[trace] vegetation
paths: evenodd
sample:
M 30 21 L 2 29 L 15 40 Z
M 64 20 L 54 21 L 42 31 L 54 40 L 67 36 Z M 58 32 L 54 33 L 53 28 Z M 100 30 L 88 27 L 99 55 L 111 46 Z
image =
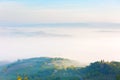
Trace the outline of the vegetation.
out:
M 74 61 L 66 59 L 60 58 L 46 58 L 42 57 L 44 58 L 35 58 L 22 60 L 18 60 L 18 61 L 13 63 L 6 66 L 2 66 L 0 70 L 0 80 L 120 80 L 120 62 L 110 62 L 100 61 L 92 63 L 89 65 L 85 67 L 78 65 L 78 63 Z

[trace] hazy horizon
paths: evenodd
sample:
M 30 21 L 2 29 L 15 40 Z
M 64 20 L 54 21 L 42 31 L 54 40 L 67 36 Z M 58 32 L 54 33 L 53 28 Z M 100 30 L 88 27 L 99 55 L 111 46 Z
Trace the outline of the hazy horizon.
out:
M 114 27 L 109 25 L 109 26 L 102 25 L 98 24 L 93 25 L 84 25 L 86 26 L 76 25 L 78 26 L 73 25 L 70 27 L 65 25 L 59 26 L 56 25 L 52 27 L 48 25 L 48 26 L 26 27 L 0 27 L 0 46 L 1 50 L 0 52 L 2 55 L 0 58 L 0 60 L 9 60 L 13 61 L 14 60 L 27 58 L 38 57 L 59 57 L 71 59 L 79 61 L 79 62 L 88 63 L 100 60 L 111 61 L 119 61 L 120 57 L 118 56 L 120 52 L 119 47 L 120 43 L 119 45 L 120 37 L 119 38 L 120 33 L 120 29 L 118 26 Z
M 18 59 L 28 58 L 35 57 L 61 57 L 76 60 L 80 62 L 88 63 L 100 60 L 113 61 L 120 61 L 120 55 L 119 57 L 120 51 L 120 18 L 120 1 L 118 0 L 59 0 L 61 1 L 55 0 L 4 0 L 0 0 L 0 52 L 1 56 L 0 57 L 0 61 L 8 60 L 12 61 Z

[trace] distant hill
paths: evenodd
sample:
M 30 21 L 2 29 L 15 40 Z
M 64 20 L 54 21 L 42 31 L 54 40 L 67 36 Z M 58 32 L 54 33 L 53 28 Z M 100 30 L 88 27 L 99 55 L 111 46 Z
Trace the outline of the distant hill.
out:
M 53 80 L 59 77 L 63 78 L 70 77 L 69 79 L 75 76 L 76 77 L 78 76 L 73 69 L 79 67 L 80 67 L 80 64 L 77 62 L 72 60 L 61 58 L 52 58 L 42 57 L 40 58 L 33 58 L 21 60 L 19 60 L 4 67 L 2 70 L 0 76 L 1 74 L 0 80 L 2 79 L 3 80 L 16 80 L 17 76 L 23 76 L 21 77 L 27 76 L 31 79 L 29 80 L 35 80 L 39 79 L 46 80 L 48 79 L 49 80 L 49 78 L 53 79 Z M 71 69 L 71 71 L 73 70 L 74 72 L 75 73 L 70 72 Z
M 0 61 L 0 66 L 6 65 L 10 63 L 9 61 Z
M 13 63 L 11 63 L 5 66 L 2 66 L 0 72 L 0 80 L 17 80 L 17 78 L 22 78 L 22 80 L 120 80 L 120 62 L 114 62 L 116 61 L 110 62 L 100 61 L 92 63 L 89 65 L 85 67 L 80 64 L 77 62 L 72 60 L 61 58 L 53 58 L 41 57 L 39 58 L 34 58 L 19 60 Z

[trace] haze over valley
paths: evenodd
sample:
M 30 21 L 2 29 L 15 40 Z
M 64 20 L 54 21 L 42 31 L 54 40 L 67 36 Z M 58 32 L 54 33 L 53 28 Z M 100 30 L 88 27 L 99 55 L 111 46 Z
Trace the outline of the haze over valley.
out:
M 0 80 L 120 80 L 120 22 L 120 0 L 0 0 Z

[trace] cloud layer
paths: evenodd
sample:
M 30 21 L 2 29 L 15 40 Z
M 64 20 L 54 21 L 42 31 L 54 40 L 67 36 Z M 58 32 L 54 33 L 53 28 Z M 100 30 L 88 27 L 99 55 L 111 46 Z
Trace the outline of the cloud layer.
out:
M 49 57 L 59 57 L 68 58 L 80 61 L 81 62 L 90 62 L 99 60 L 104 59 L 109 61 L 114 60 L 119 60 L 120 57 L 118 56 L 120 52 L 119 48 L 120 46 L 120 42 L 119 44 L 120 38 L 120 34 L 113 32 L 98 32 L 101 31 L 120 31 L 120 28 L 115 29 L 109 28 L 101 28 L 77 27 L 1 27 L 0 30 L 0 34 L 2 33 L 6 34 L 7 32 L 7 36 L 5 35 L 0 36 L 0 51 L 1 57 L 0 55 L 0 60 L 15 60 L 20 58 L 38 57 L 44 56 Z M 66 35 L 71 35 L 69 36 L 64 36 Z
M 38 27 L 37 29 L 35 28 L 22 28 L 16 27 L 18 28 L 10 27 L 4 27 L 6 28 L 2 27 L 0 29 L 0 36 L 5 37 L 71 37 L 72 35 L 60 33 L 49 32 L 49 30 L 47 33 L 47 30 L 40 30 L 42 29 Z

